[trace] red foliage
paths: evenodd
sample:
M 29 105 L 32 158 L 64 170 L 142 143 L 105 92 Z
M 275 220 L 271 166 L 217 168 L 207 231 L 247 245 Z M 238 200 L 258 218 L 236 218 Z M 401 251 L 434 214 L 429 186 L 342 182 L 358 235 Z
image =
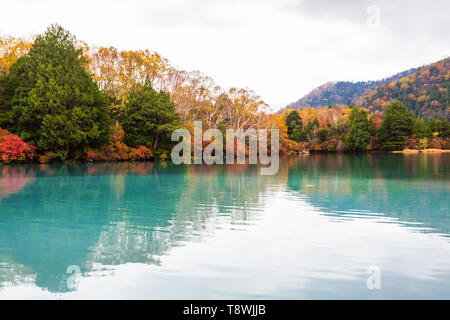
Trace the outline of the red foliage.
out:
M 309 151 L 310 147 L 310 144 L 307 142 L 299 142 L 299 149 L 301 152 L 305 152 Z
M 375 126 L 376 130 L 379 130 L 382 124 L 382 119 L 378 116 L 376 116 L 373 120 L 373 122 Z
M 410 149 L 420 149 L 420 143 L 419 139 L 415 136 L 410 136 L 409 138 L 408 136 L 405 142 L 405 148 Z
M 96 154 L 93 152 L 87 152 L 87 156 L 88 160 L 92 161 L 96 160 Z
M 27 185 L 31 182 L 35 180 L 35 175 L 33 170 L 27 171 L 23 168 L 16 168 L 8 166 L 3 166 L 2 173 L 0 177 L 0 199 L 6 195 L 16 193 L 23 189 Z
M 430 141 L 429 146 L 429 148 L 438 149 L 442 149 L 446 150 L 450 149 L 450 138 L 447 138 L 435 137 Z
M 131 159 L 136 160 L 147 160 L 153 157 L 153 155 L 152 151 L 148 148 L 144 146 L 140 146 L 139 148 L 132 148 L 130 154 Z
M 9 133 L 8 131 L 0 129 L 0 152 L 1 158 L 3 162 L 7 163 L 15 161 L 21 161 L 30 160 L 35 157 L 35 152 L 36 148 L 33 146 L 28 144 L 23 141 L 17 136 Z
M 87 159 L 90 161 L 116 161 L 139 160 L 148 160 L 154 157 L 153 152 L 148 148 L 144 146 L 140 146 L 139 148 L 131 148 L 126 145 L 123 141 L 125 134 L 124 130 L 120 126 L 116 126 L 113 131 L 110 137 L 110 140 L 108 145 L 99 149 L 89 150 L 86 154 Z

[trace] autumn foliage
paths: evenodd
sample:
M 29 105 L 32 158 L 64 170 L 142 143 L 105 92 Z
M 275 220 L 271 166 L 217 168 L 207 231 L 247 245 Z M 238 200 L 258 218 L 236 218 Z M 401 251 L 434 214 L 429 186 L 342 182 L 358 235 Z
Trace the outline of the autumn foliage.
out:
M 293 126 L 293 119 L 298 119 L 293 130 L 288 131 L 289 142 L 280 142 L 285 146 L 284 153 L 313 152 L 374 151 L 399 150 L 403 148 L 418 149 L 432 148 L 437 149 L 450 149 L 450 122 L 441 120 L 418 118 L 408 112 L 405 106 L 400 101 L 393 101 L 387 106 L 384 120 L 377 115 L 368 113 L 367 109 L 354 106 L 337 106 L 310 108 L 306 108 L 299 110 L 285 110 L 282 114 L 287 126 Z M 293 116 L 293 112 L 299 115 Z
M 168 60 L 152 50 L 121 51 L 113 47 L 91 48 L 58 27 L 52 27 L 49 34 L 36 38 L 35 43 L 13 38 L 0 38 L 0 125 L 10 131 L 0 135 L 0 154 L 4 162 L 38 160 L 43 163 L 63 160 L 116 161 L 166 159 L 171 145 L 170 134 L 177 127 L 185 128 L 193 134 L 193 121 L 202 121 L 204 131 L 215 127 L 223 132 L 227 129 L 278 129 L 280 137 L 280 154 L 295 154 L 310 152 L 380 151 L 390 143 L 386 135 L 399 127 L 385 116 L 391 102 L 398 98 L 408 110 L 427 117 L 438 116 L 446 120 L 418 119 L 410 130 L 397 130 L 401 136 L 393 147 L 400 148 L 404 146 L 449 148 L 449 124 L 446 118 L 449 114 L 450 62 L 448 58 L 372 90 L 361 98 L 360 109 L 355 106 L 335 105 L 314 108 L 306 107 L 299 110 L 285 110 L 279 114 L 270 113 L 267 104 L 252 90 L 241 88 L 222 88 L 211 78 L 198 71 L 189 72 L 172 67 Z M 67 52 L 71 53 L 72 66 L 77 70 L 75 79 L 68 71 Z M 22 79 L 31 74 L 37 74 L 39 79 L 25 86 Z M 27 93 L 26 97 L 16 96 L 17 92 Z M 38 150 L 25 142 L 37 145 Z M 51 60 L 48 69 L 44 64 Z M 61 35 L 68 35 L 61 41 Z
M 395 100 L 399 100 L 407 107 L 409 111 L 415 114 L 429 118 L 434 117 L 449 120 L 450 116 L 450 58 L 446 58 L 437 62 L 422 67 L 416 70 L 416 72 L 368 91 L 354 102 L 367 108 L 371 112 L 382 116 L 388 104 Z
M 112 131 L 113 133 L 111 134 L 109 144 L 99 149 L 91 149 L 87 152 L 86 156 L 89 161 L 125 161 L 134 160 L 138 161 L 143 160 L 149 160 L 154 158 L 154 154 L 149 148 L 145 146 L 141 146 L 137 148 L 130 148 L 123 142 L 125 134 L 123 129 L 119 126 L 116 126 Z
M 4 163 L 8 163 L 18 161 L 22 161 L 33 160 L 35 156 L 35 147 L 24 142 L 17 136 L 9 133 L 8 131 L 0 129 L 0 153 L 1 159 Z

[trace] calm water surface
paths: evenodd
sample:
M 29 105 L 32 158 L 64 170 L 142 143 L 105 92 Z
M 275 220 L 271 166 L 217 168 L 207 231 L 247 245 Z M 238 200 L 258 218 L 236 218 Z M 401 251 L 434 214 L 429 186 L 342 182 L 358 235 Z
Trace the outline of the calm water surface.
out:
M 366 155 L 362 156 L 326 155 L 282 160 L 278 176 L 262 177 L 254 166 L 201 166 L 177 167 L 170 164 L 136 163 L 67 165 L 0 166 L 0 299 L 30 298 L 71 299 L 109 298 L 140 299 L 352 299 L 425 298 L 450 299 L 450 154 L 429 155 Z M 372 291 L 367 288 L 368 268 L 379 268 L 381 289 Z

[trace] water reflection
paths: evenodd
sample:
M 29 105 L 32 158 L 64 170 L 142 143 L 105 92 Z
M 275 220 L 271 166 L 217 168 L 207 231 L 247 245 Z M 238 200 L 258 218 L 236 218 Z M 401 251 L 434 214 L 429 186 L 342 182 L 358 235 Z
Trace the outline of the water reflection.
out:
M 315 156 L 282 160 L 279 176 L 262 177 L 254 166 L 198 166 L 182 167 L 157 163 L 126 163 L 83 165 L 53 165 L 1 167 L 0 190 L 5 196 L 0 203 L 0 298 L 12 298 L 17 291 L 24 298 L 35 294 L 40 297 L 57 293 L 72 297 L 171 298 L 315 298 L 394 297 L 405 293 L 400 287 L 413 281 L 422 296 L 448 297 L 450 259 L 448 202 L 449 180 L 448 154 L 416 155 Z M 383 266 L 384 273 L 394 282 L 380 293 L 368 292 L 365 286 L 365 268 L 374 263 Z M 72 292 L 66 287 L 67 269 L 71 264 L 80 266 L 83 276 L 79 290 Z
M 367 213 L 371 215 L 378 213 L 397 219 L 401 222 L 418 223 L 447 235 L 450 233 L 448 214 L 450 212 L 448 199 L 450 186 L 449 179 L 450 175 L 448 154 L 418 155 L 383 155 L 372 154 L 357 156 L 333 155 L 303 159 L 299 161 L 290 160 L 288 185 L 291 190 L 307 195 L 314 206 L 323 207 L 326 212 L 338 213 L 341 218 L 347 214 L 363 216 Z
M 5 198 L 12 194 L 20 192 L 24 187 L 35 180 L 35 177 L 33 168 L 20 167 L 8 166 L 0 166 L 1 173 L 0 178 L 0 202 Z

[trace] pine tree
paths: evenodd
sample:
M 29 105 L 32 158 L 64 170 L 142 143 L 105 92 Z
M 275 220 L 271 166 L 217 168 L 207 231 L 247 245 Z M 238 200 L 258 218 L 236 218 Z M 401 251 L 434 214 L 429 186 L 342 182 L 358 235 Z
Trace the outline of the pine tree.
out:
M 431 139 L 432 137 L 432 131 L 423 118 L 417 118 L 413 120 L 412 133 L 416 135 L 416 137 L 423 139 L 424 138 Z
M 14 95 L 14 91 L 17 86 L 13 78 L 12 78 L 7 75 L 2 75 L 4 76 L 0 76 L 0 128 L 10 128 L 11 124 L 10 115 L 12 107 L 11 102 L 12 104 L 12 98 Z
M 15 85 L 10 104 L 12 106 L 9 117 L 14 125 L 10 128 L 27 142 L 37 146 L 39 151 L 54 151 L 61 160 L 82 156 L 87 147 L 96 147 L 108 142 L 111 121 L 107 108 L 107 100 L 84 67 L 85 61 L 82 55 L 82 51 L 76 48 L 76 39 L 68 32 L 58 25 L 53 25 L 42 35 L 38 36 L 29 52 L 20 58 L 12 65 L 8 76 L 9 82 Z
M 163 91 L 157 92 L 148 84 L 134 88 L 130 93 L 125 104 L 126 113 L 123 128 L 125 132 L 125 140 L 126 144 L 132 147 L 145 146 L 151 148 L 155 151 L 159 146 L 162 151 L 172 144 L 170 140 L 171 133 L 179 126 L 179 118 L 175 111 L 175 104 L 170 101 L 170 96 Z
M 383 149 L 390 150 L 400 150 L 403 146 L 405 142 L 407 135 L 411 133 L 412 125 L 412 120 L 408 110 L 404 104 L 397 100 L 395 100 L 387 106 L 380 131 L 380 135 L 379 136 Z
M 370 141 L 370 127 L 367 112 L 357 107 L 353 107 L 349 117 L 349 135 L 346 141 L 346 146 L 348 150 L 357 151 L 365 151 Z
M 297 111 L 294 110 L 290 112 L 286 115 L 285 122 L 287 129 L 287 131 L 289 138 L 293 140 L 298 142 L 301 137 L 302 125 L 302 121 Z

